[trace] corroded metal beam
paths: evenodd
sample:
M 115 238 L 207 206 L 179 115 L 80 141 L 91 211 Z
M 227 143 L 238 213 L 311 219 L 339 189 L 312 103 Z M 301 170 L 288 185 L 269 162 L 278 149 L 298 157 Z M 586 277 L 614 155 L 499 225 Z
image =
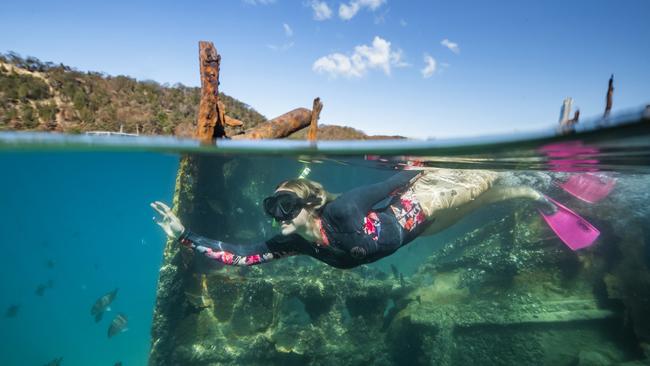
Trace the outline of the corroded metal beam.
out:
M 237 119 L 230 117 L 226 115 L 224 121 L 227 126 L 234 127 L 243 126 L 244 124 L 243 122 Z
M 254 129 L 241 135 L 232 136 L 233 139 L 273 139 L 284 138 L 301 129 L 307 127 L 311 123 L 312 117 L 312 113 L 309 109 L 303 108 L 299 108 L 263 123 Z

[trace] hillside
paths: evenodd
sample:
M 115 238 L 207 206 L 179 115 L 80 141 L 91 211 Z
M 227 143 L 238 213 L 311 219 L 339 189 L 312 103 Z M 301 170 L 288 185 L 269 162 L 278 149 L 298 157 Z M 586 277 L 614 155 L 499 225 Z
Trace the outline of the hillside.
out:
M 185 86 L 181 84 L 168 85 L 149 80 L 140 81 L 127 76 L 113 76 L 98 72 L 82 72 L 65 65 L 42 61 L 33 57 L 23 58 L 14 53 L 0 54 L 0 130 L 55 131 L 69 133 L 79 133 L 98 130 L 107 131 L 119 131 L 122 127 L 124 132 L 157 135 L 193 136 L 200 98 L 200 88 Z M 248 105 L 221 92 L 220 97 L 226 107 L 226 115 L 245 122 L 243 127 L 227 128 L 228 135 L 232 135 L 254 127 L 267 119 Z M 333 126 L 321 126 L 317 137 L 322 140 L 337 139 L 365 139 L 388 138 L 381 136 L 370 136 L 349 127 Z M 306 129 L 289 137 L 295 139 L 306 139 Z
M 118 131 L 122 125 L 125 132 L 139 132 L 143 134 L 162 134 L 191 135 L 196 119 L 201 89 L 177 84 L 172 86 L 160 84 L 154 81 L 139 81 L 126 76 L 111 76 L 96 72 L 81 72 L 64 65 L 41 61 L 32 57 L 22 58 L 14 53 L 0 55 L 0 130 L 33 130 L 75 133 L 95 130 Z M 236 99 L 222 93 L 220 97 L 226 106 L 227 114 L 245 122 L 248 129 L 266 120 L 263 115 Z
M 399 136 L 368 135 L 363 132 L 350 127 L 334 125 L 324 125 L 322 124 L 318 126 L 317 136 L 319 140 L 369 140 L 392 139 L 402 139 L 405 137 Z M 296 132 L 288 137 L 290 139 L 295 139 L 300 140 L 307 139 L 308 128 Z

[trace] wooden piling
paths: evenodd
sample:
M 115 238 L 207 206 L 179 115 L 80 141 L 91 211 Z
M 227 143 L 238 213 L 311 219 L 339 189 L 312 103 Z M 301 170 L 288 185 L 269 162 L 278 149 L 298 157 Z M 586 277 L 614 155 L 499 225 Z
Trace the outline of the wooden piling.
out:
M 604 113 L 603 118 L 607 118 L 609 116 L 613 103 L 613 91 L 614 93 L 613 81 L 614 75 L 613 77 L 613 73 L 609 79 L 608 88 L 606 99 L 606 107 Z
M 215 139 L 225 137 L 225 112 L 222 103 L 219 103 L 218 96 L 219 76 L 221 56 L 218 53 L 212 42 L 202 41 L 199 44 L 199 57 L 201 81 L 201 95 L 197 125 L 197 137 L 201 142 L 210 144 L 214 143 Z
M 312 112 L 311 114 L 310 129 L 308 133 L 308 140 L 311 142 L 316 142 L 318 126 L 318 122 L 323 105 L 319 97 L 314 99 L 313 104 Z

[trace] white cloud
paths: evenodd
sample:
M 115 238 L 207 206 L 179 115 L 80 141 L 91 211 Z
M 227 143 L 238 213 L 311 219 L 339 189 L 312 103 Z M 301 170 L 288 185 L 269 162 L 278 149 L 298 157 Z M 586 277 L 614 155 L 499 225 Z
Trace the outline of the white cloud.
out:
M 376 69 L 382 70 L 386 75 L 390 75 L 391 71 L 391 67 L 404 67 L 409 65 L 403 61 L 402 50 L 391 51 L 391 43 L 385 40 L 380 37 L 376 36 L 372 42 L 372 46 L 364 45 L 356 46 L 353 54 L 349 56 L 339 53 L 331 54 L 320 58 L 314 62 L 312 68 L 315 72 L 328 74 L 332 77 L 343 76 L 352 78 L 364 76 L 369 70 Z
M 286 36 L 289 37 L 293 36 L 293 31 L 291 27 L 286 23 L 283 23 L 283 25 L 284 31 Z
M 441 40 L 441 45 L 442 45 L 452 51 L 453 53 L 458 54 L 460 53 L 460 48 L 458 44 L 450 41 L 451 40 L 445 39 L 442 42 Z
M 343 75 L 349 77 L 361 77 L 362 75 L 360 71 L 352 65 L 351 59 L 349 57 L 339 53 L 334 53 L 319 59 L 314 63 L 312 69 L 317 72 L 322 73 L 329 73 L 333 78 L 339 75 Z
M 373 12 L 386 2 L 386 0 L 353 0 L 346 4 L 341 4 L 339 8 L 339 17 L 344 20 L 349 20 L 353 18 L 362 8 L 367 8 Z
M 274 1 L 276 0 L 242 0 L 245 4 L 252 5 L 268 5 L 276 2 Z
M 322 1 L 314 0 L 309 3 L 313 11 L 313 15 L 314 19 L 320 21 L 329 19 L 332 15 L 332 11 L 326 2 Z
M 424 78 L 429 78 L 435 73 L 436 69 L 436 61 L 434 58 L 427 54 L 425 54 L 424 57 L 425 66 L 421 71 L 422 74 Z

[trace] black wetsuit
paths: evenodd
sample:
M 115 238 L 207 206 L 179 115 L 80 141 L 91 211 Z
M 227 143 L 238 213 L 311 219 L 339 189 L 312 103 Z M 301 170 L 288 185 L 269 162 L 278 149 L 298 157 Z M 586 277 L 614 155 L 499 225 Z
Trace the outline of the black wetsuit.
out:
M 203 254 L 207 257 L 231 265 L 251 265 L 258 264 L 289 255 L 306 254 L 337 268 L 350 268 L 377 260 L 391 254 L 404 245 L 416 238 L 426 228 L 425 216 L 420 205 L 414 198 L 409 188 L 410 182 L 418 173 L 414 171 L 403 171 L 382 182 L 356 188 L 343 194 L 323 207 L 321 211 L 321 221 L 322 233 L 328 243 L 322 246 L 308 241 L 297 234 L 278 235 L 264 242 L 253 244 L 236 244 L 223 242 L 206 238 L 186 230 L 179 239 L 181 243 Z

